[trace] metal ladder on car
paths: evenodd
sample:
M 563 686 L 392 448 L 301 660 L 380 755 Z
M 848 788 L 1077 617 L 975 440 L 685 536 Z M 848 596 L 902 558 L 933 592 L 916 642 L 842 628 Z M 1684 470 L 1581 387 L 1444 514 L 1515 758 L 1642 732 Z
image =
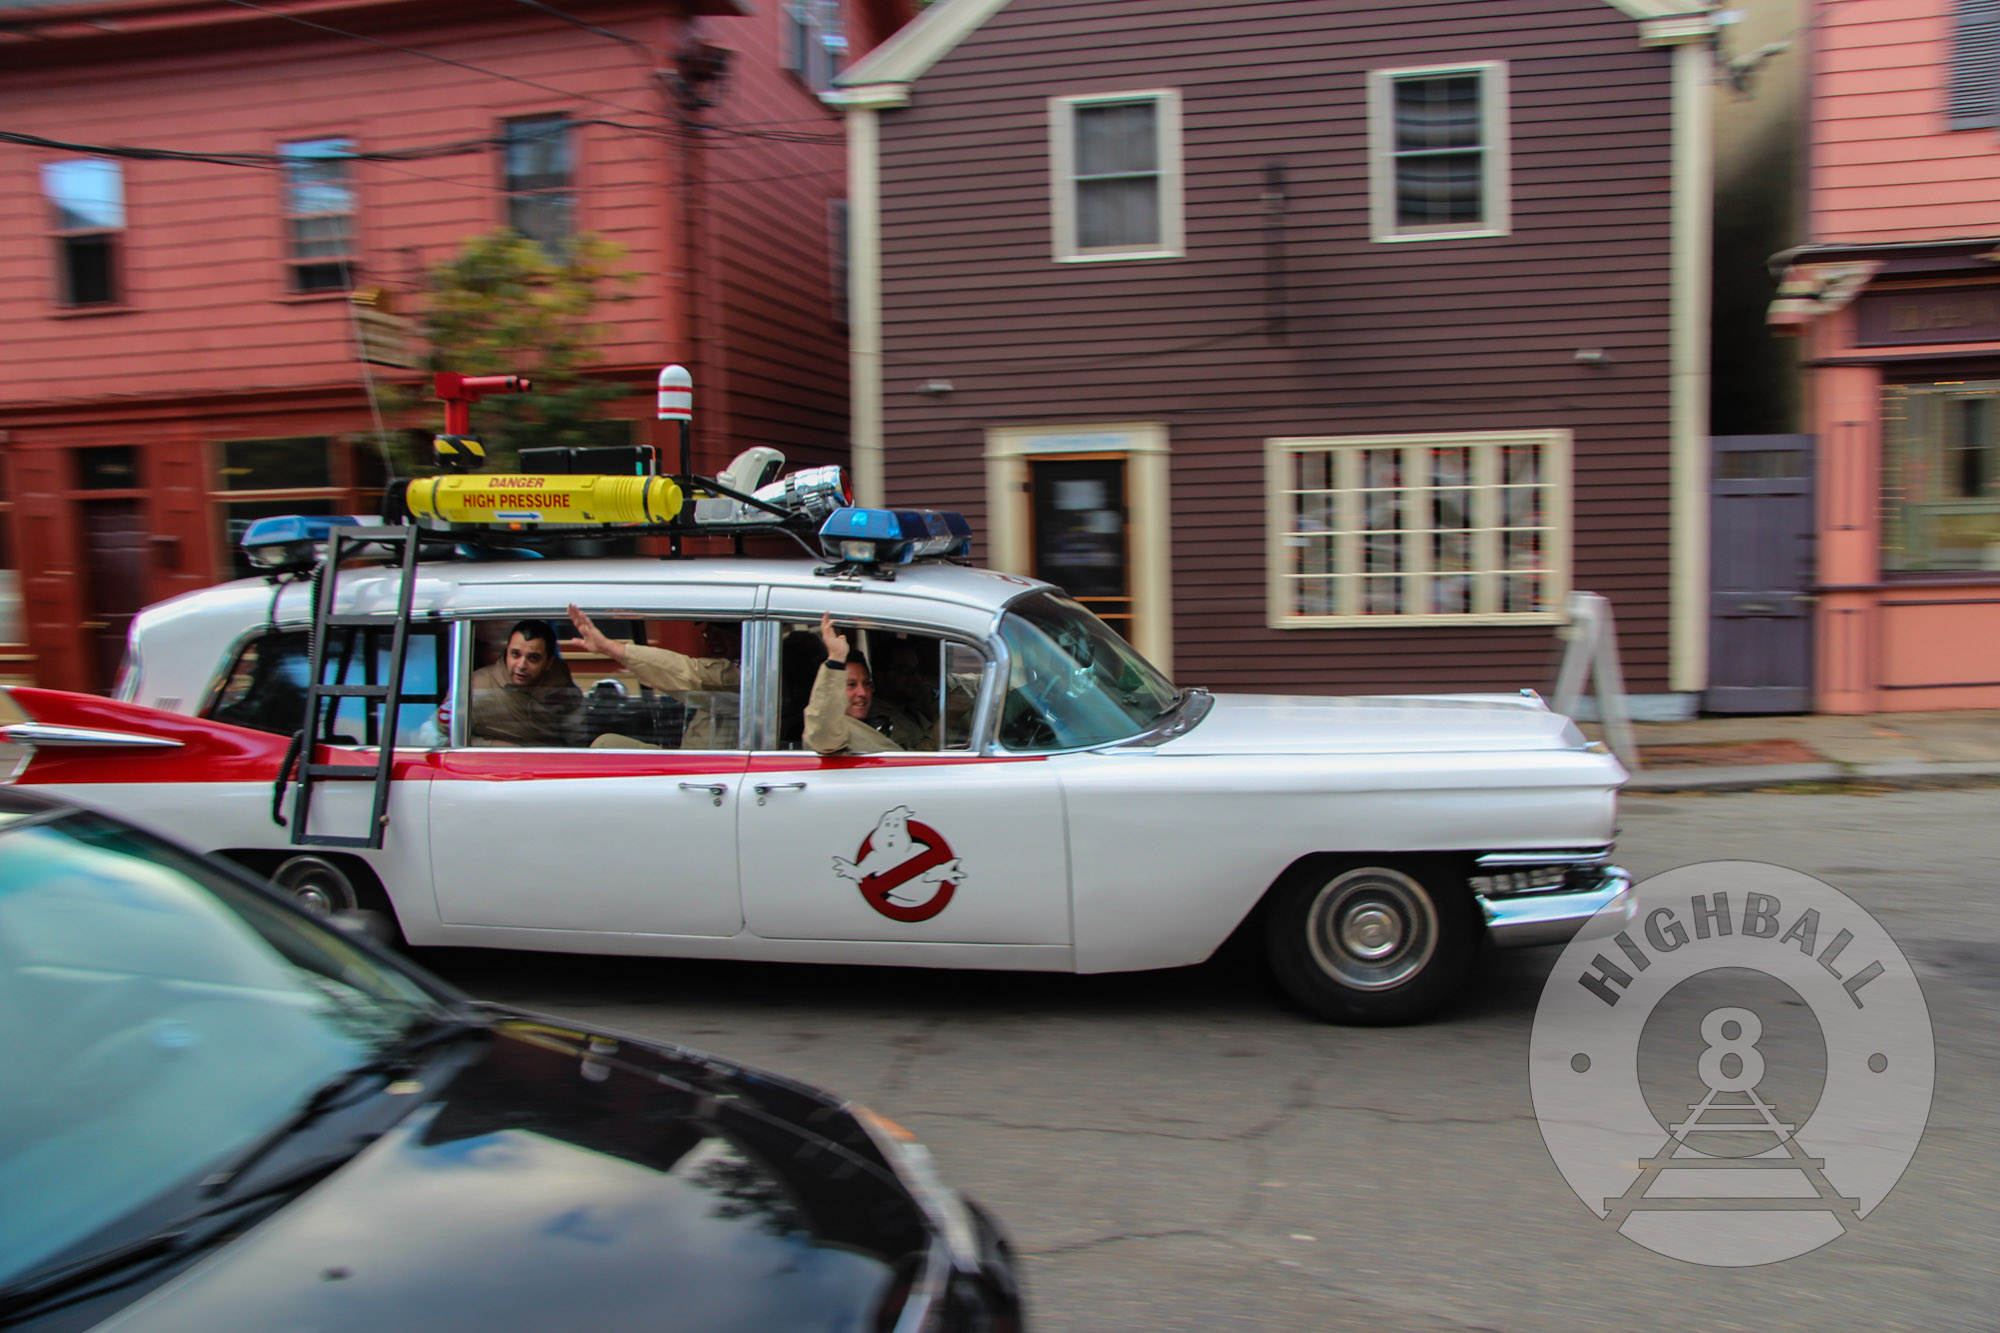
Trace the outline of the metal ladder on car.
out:
M 421 537 L 414 526 L 332 528 L 314 586 L 310 667 L 301 736 L 295 740 L 298 779 L 292 794 L 289 832 L 292 845 L 379 849 L 383 845 L 409 634 L 409 625 Z M 388 548 L 399 571 L 395 611 L 338 614 L 337 579 L 342 560 L 366 546 Z M 310 832 L 313 797 L 322 782 L 372 782 L 373 788 L 367 829 L 360 834 Z M 313 762 L 318 745 L 331 741 L 341 702 L 351 699 L 363 701 L 365 731 L 360 743 L 377 749 L 374 765 Z M 372 680 L 376 659 L 374 634 L 390 633 L 390 648 L 383 681 Z M 364 683 L 346 683 L 356 654 L 360 656 Z M 279 779 L 281 786 L 292 769 L 289 759 Z

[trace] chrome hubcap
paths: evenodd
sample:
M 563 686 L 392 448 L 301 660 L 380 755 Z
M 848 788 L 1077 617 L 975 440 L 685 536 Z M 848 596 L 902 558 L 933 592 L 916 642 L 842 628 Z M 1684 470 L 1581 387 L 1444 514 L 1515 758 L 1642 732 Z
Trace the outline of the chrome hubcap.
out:
M 1368 905 L 1350 912 L 1342 926 L 1342 942 L 1347 951 L 1359 957 L 1371 960 L 1379 959 L 1395 951 L 1401 944 L 1401 924 L 1392 912 L 1380 906 Z
M 1429 963 L 1437 950 L 1439 924 L 1436 908 L 1427 890 L 1408 874 L 1387 867 L 1366 867 L 1343 872 L 1320 888 L 1307 914 L 1308 943 L 1315 962 L 1329 978 L 1346 987 L 1367 990 L 1388 988 L 1409 980 Z
M 302 907 L 316 915 L 329 915 L 334 909 L 330 895 L 322 885 L 311 883 L 296 885 L 292 891 L 294 898 Z
M 293 858 L 282 865 L 272 877 L 273 885 L 293 897 L 297 904 L 314 915 L 323 916 L 352 909 L 357 905 L 352 885 L 346 875 L 334 864 L 318 857 L 303 856 Z

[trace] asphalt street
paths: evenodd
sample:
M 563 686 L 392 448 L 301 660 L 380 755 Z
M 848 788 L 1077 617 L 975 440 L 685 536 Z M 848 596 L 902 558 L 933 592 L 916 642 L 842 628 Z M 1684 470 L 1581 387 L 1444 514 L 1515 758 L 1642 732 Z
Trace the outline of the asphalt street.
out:
M 1329 1028 L 1287 1009 L 1252 958 L 1224 957 L 1196 969 L 1111 977 L 929 972 L 434 951 L 420 959 L 478 995 L 714 1051 L 805 1079 L 870 1104 L 910 1126 L 931 1145 L 948 1177 L 999 1214 L 1022 1251 L 1036 1327 L 1053 1330 L 1380 1329 L 1993 1329 L 2000 1318 L 2000 1207 L 1999 1059 L 2000 961 L 2000 787 L 1855 795 L 1728 794 L 1631 797 L 1625 804 L 1619 859 L 1641 877 L 1693 862 L 1744 858 L 1801 869 L 1848 893 L 1881 920 L 1919 971 L 1937 1039 L 1937 1081 L 1927 1133 L 1900 1185 L 1850 1233 L 1815 1253 L 1758 1268 L 1714 1269 L 1663 1257 L 1629 1242 L 1585 1208 L 1553 1165 L 1534 1117 L 1527 1072 L 1530 1027 L 1557 949 L 1490 954 L 1468 996 L 1446 1017 L 1413 1029 Z

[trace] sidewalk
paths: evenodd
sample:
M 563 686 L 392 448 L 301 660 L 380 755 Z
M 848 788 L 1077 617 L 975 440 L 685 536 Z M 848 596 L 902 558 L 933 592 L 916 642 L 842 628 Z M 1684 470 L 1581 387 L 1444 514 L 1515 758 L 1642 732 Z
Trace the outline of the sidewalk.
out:
M 1855 782 L 1884 786 L 2000 782 L 2000 710 L 1854 715 L 1711 716 L 1686 722 L 1633 724 L 1642 762 L 1627 791 L 1740 790 L 1799 782 Z M 1600 724 L 1581 724 L 1591 738 L 1603 738 Z

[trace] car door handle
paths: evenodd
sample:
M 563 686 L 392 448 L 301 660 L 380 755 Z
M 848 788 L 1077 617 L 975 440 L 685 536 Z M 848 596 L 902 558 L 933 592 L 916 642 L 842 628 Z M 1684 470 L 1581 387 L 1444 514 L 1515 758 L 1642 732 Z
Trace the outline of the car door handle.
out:
M 682 791 L 699 791 L 708 793 L 712 798 L 712 804 L 717 807 L 722 806 L 723 798 L 727 791 L 726 785 L 720 784 L 708 784 L 688 782 L 683 782 L 678 785 Z
M 765 804 L 766 798 L 769 794 L 775 791 L 792 790 L 804 790 L 807 785 L 804 781 L 779 784 L 758 784 L 753 787 L 759 805 Z

